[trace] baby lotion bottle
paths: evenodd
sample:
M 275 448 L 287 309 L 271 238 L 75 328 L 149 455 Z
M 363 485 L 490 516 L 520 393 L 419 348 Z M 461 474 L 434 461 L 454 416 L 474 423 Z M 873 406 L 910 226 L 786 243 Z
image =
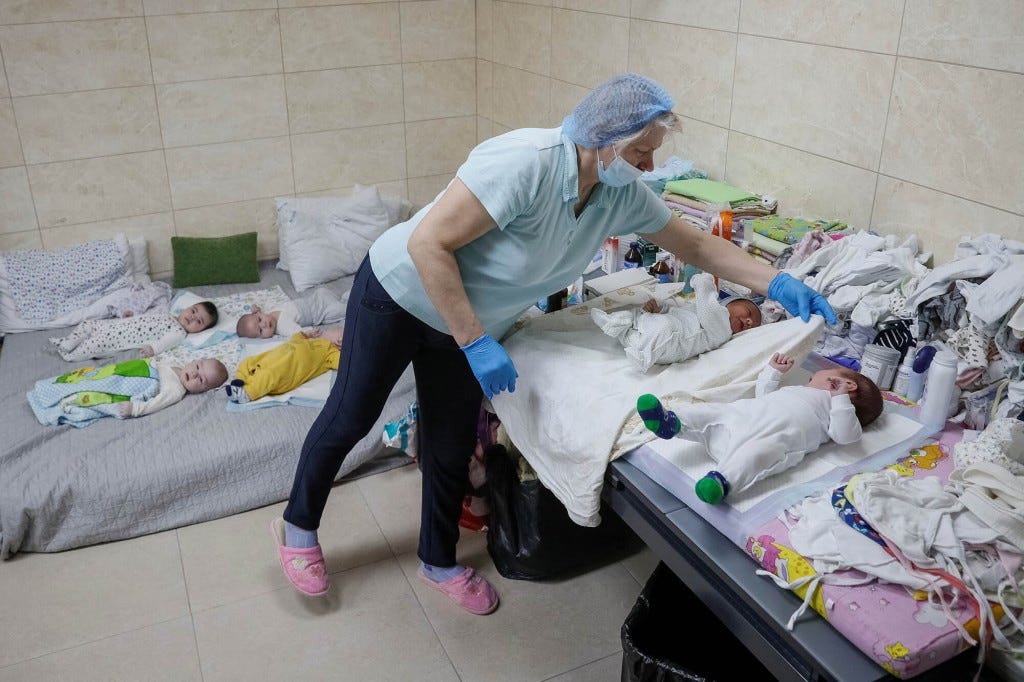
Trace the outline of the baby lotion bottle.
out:
M 911 375 L 913 374 L 914 350 L 912 347 L 906 352 L 902 363 L 897 371 L 892 391 L 896 394 L 903 397 L 907 397 L 909 391 Z

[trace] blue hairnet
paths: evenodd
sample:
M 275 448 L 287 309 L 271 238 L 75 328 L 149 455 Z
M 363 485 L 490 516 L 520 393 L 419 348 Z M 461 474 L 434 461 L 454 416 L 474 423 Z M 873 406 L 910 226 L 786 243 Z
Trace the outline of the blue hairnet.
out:
M 650 79 L 633 73 L 626 73 L 614 77 L 599 85 L 585 97 L 563 121 L 562 131 L 572 141 L 588 149 L 605 147 L 642 129 L 659 114 L 671 111 L 674 103 L 673 98 L 662 86 Z

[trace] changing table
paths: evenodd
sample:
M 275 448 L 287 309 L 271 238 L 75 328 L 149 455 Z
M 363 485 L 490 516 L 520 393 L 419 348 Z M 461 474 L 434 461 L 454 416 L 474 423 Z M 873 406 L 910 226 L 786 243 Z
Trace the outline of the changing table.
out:
M 612 462 L 607 471 L 602 496 L 611 507 L 767 668 L 778 680 L 833 680 L 839 682 L 866 682 L 896 679 L 869 658 L 824 620 L 816 616 L 806 616 L 800 619 L 793 631 L 786 630 L 786 622 L 801 603 L 796 595 L 780 588 L 766 578 L 756 575 L 757 563 L 700 516 L 624 458 Z M 913 680 L 950 682 L 971 680 L 977 669 L 975 649 L 970 649 L 920 675 Z

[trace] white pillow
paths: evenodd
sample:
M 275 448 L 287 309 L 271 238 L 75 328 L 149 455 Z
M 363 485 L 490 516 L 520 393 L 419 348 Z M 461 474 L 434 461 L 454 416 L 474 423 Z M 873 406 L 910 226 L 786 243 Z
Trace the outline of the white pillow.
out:
M 380 192 L 380 197 L 383 204 L 388 213 L 389 227 L 407 220 L 411 217 L 413 205 L 406 199 L 400 196 L 388 193 Z M 356 183 L 353 192 L 359 192 L 370 188 Z
M 382 199 L 376 186 L 360 188 L 349 197 L 301 198 L 280 198 L 276 200 L 278 219 L 280 256 L 277 268 L 289 271 L 296 291 L 300 292 L 322 283 L 355 273 L 372 244 L 391 224 L 389 212 Z
M 131 273 L 135 282 L 146 284 L 150 283 L 149 269 L 150 267 L 148 258 L 147 243 L 145 237 L 134 237 L 128 240 L 130 255 Z

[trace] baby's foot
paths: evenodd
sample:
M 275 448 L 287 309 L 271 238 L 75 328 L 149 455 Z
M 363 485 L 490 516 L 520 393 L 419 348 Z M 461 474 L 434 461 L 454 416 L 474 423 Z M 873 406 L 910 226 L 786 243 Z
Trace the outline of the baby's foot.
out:
M 240 379 L 234 379 L 228 384 L 224 386 L 224 388 L 229 400 L 240 404 L 249 402 L 249 397 L 244 388 L 244 381 Z
M 712 470 L 696 483 L 695 490 L 698 498 L 709 504 L 716 504 L 723 500 L 729 491 L 729 484 L 723 475 L 716 471 Z
M 681 422 L 673 411 L 665 410 L 657 397 L 651 394 L 644 394 L 637 399 L 637 410 L 646 427 L 662 439 L 669 439 L 675 437 L 681 429 Z

